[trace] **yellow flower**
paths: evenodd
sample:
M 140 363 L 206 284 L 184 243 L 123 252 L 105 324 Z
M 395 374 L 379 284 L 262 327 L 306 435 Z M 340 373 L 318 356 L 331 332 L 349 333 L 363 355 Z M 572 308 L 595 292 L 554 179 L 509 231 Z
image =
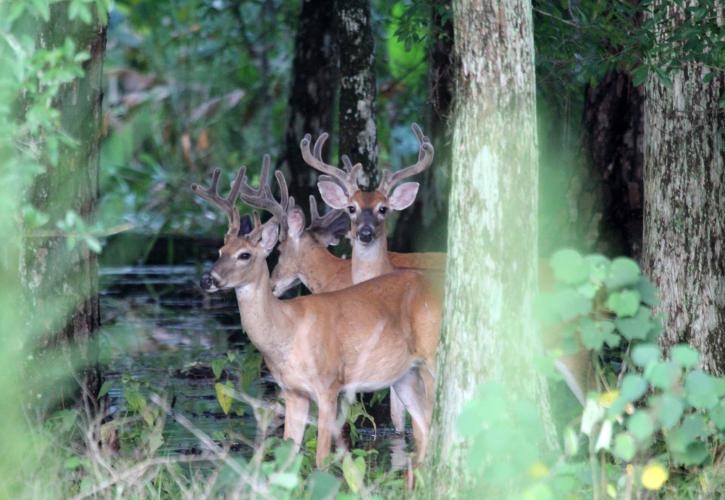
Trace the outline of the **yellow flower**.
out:
M 619 391 L 615 389 L 606 392 L 600 395 L 598 401 L 602 407 L 609 408 L 614 401 L 619 397 Z
M 528 473 L 531 477 L 535 479 L 539 479 L 544 477 L 548 474 L 549 470 L 544 464 L 540 462 L 536 462 L 529 468 Z
M 668 478 L 668 471 L 660 464 L 656 462 L 652 462 L 644 467 L 641 478 L 641 483 L 646 489 L 655 491 L 661 489 Z

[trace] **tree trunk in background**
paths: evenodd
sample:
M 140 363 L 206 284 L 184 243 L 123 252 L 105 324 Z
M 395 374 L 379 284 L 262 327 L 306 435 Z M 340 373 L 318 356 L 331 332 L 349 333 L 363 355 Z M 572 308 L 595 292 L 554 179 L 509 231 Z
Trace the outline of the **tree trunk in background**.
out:
M 429 453 L 429 496 L 434 498 L 467 497 L 472 479 L 466 473 L 465 456 L 469 445 L 457 431 L 457 419 L 465 405 L 475 398 L 475 390 L 481 383 L 493 381 L 505 384 L 511 398 L 533 401 L 547 425 L 546 437 L 550 443 L 553 437 L 546 381 L 533 367 L 540 339 L 534 324 L 532 306 L 537 286 L 537 191 L 538 165 L 531 5 L 527 0 L 487 1 L 462 0 L 454 2 L 454 23 L 457 63 L 455 108 L 453 118 L 452 168 L 448 233 L 448 269 L 443 326 L 438 355 L 436 404 Z
M 698 63 L 688 63 L 672 75 L 672 85 L 667 87 L 654 75 L 647 80 L 645 111 L 644 269 L 660 290 L 661 302 L 657 309 L 666 315 L 664 333 L 659 340 L 665 349 L 679 342 L 687 342 L 702 353 L 701 366 L 710 372 L 720 375 L 725 374 L 725 252 L 725 164 L 722 131 L 725 126 L 725 114 L 718 104 L 725 90 L 725 77 L 722 72 L 715 72 L 708 84 L 702 80 L 711 70 Z M 657 8 L 673 9 L 667 16 L 672 19 L 678 18 L 679 8 L 663 1 Z
M 390 247 L 400 252 L 423 251 L 445 251 L 447 231 L 449 182 L 451 167 L 451 142 L 449 123 L 449 117 L 453 100 L 454 34 L 452 18 L 443 14 L 450 14 L 451 4 L 447 1 L 435 3 L 432 7 L 431 45 L 429 51 L 430 126 L 425 132 L 429 134 L 435 149 L 435 162 L 419 178 L 421 186 L 413 206 L 400 213 Z
M 292 74 L 293 79 L 289 100 L 289 117 L 285 137 L 285 150 L 284 161 L 289 171 L 288 182 L 290 194 L 296 198 L 300 206 L 308 213 L 308 195 L 317 193 L 316 185 L 317 173 L 302 160 L 299 144 L 305 133 L 311 133 L 315 139 L 323 132 L 333 133 L 333 117 L 335 102 L 337 63 L 333 25 L 335 13 L 326 0 L 303 0 L 295 42 L 295 51 Z
M 58 47 L 68 36 L 75 41 L 76 49 L 88 52 L 91 58 L 83 64 L 85 75 L 64 86 L 60 91 L 53 106 L 60 112 L 62 129 L 77 142 L 75 147 L 61 146 L 58 164 L 46 161 L 46 172 L 36 178 L 31 195 L 33 205 L 50 216 L 51 221 L 62 220 L 68 210 L 76 211 L 87 224 L 92 219 L 99 195 L 99 155 L 101 132 L 102 92 L 102 66 L 106 40 L 106 27 L 97 19 L 91 24 L 68 20 L 66 3 L 52 5 L 51 20 L 39 38 L 39 43 L 46 48 Z M 59 348 L 79 364 L 74 372 L 83 389 L 86 401 L 94 405 L 101 380 L 93 337 L 99 326 L 98 275 L 96 254 L 90 251 L 85 243 L 80 242 L 68 251 L 66 238 L 59 236 L 28 237 L 23 272 L 29 310 L 42 313 L 33 317 L 39 323 L 34 323 L 45 342 L 39 351 L 38 356 L 46 355 L 47 348 Z M 61 404 L 69 404 L 75 397 L 75 390 L 69 392 L 56 382 L 52 396 L 59 396 Z
M 644 88 L 633 87 L 630 74 L 615 71 L 610 73 L 596 86 L 587 89 L 584 122 L 586 136 L 585 140 L 590 159 L 591 167 L 601 179 L 602 201 L 602 233 L 599 237 L 600 244 L 606 246 L 598 250 L 611 255 L 627 255 L 639 261 L 642 251 L 643 177 L 643 116 Z
M 366 179 L 362 180 L 365 185 L 376 187 L 378 182 L 377 165 L 377 139 L 375 117 L 376 82 L 374 68 L 374 44 L 372 30 L 370 0 L 342 0 L 337 2 L 335 9 L 337 16 L 336 23 L 338 34 L 340 84 L 339 103 L 339 148 L 341 154 L 347 154 L 354 163 L 362 163 Z

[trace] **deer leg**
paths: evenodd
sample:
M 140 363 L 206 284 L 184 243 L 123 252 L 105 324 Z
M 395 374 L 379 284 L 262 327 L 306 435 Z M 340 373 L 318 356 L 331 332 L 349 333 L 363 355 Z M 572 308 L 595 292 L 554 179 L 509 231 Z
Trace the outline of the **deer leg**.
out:
M 284 439 L 292 439 L 298 449 L 302 442 L 307 421 L 309 408 L 309 398 L 290 392 L 285 392 L 283 396 L 285 403 L 285 414 Z
M 405 433 L 405 408 L 402 402 L 396 393 L 394 388 L 390 386 L 390 393 L 389 397 L 390 401 L 390 413 L 393 426 L 398 433 Z
M 430 419 L 430 408 L 429 398 L 426 397 L 426 390 L 424 381 L 417 370 L 413 369 L 406 374 L 399 380 L 394 385 L 396 392 L 412 417 L 414 436 L 416 447 L 416 463 L 421 463 L 425 455 L 427 445 Z
M 316 464 L 318 468 L 322 465 L 324 460 L 329 453 L 333 437 L 337 438 L 338 428 L 336 420 L 337 408 L 337 393 L 331 394 L 323 394 L 318 397 L 318 432 L 316 458 Z

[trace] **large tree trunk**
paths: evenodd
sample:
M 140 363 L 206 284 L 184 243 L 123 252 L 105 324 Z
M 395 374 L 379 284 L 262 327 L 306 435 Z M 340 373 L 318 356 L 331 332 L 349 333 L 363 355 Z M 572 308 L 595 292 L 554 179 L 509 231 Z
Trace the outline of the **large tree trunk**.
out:
M 725 115 L 719 103 L 725 89 L 725 78 L 722 72 L 715 72 L 708 84 L 702 79 L 713 70 L 699 63 L 689 62 L 673 74 L 671 86 L 666 85 L 656 76 L 650 76 L 646 85 L 645 122 L 645 154 L 644 269 L 660 290 L 661 302 L 657 309 L 665 314 L 665 331 L 659 340 L 665 349 L 679 342 L 687 342 L 700 351 L 702 368 L 719 375 L 725 374 L 725 251 L 725 166 L 722 131 L 725 126 Z M 669 8 L 668 19 L 680 18 L 680 8 L 669 2 L 662 2 L 657 8 Z
M 326 0 L 303 0 L 295 42 L 295 51 L 292 75 L 293 80 L 289 98 L 288 110 L 289 114 L 287 129 L 285 135 L 285 150 L 284 161 L 290 173 L 289 193 L 295 197 L 306 213 L 308 196 L 316 193 L 316 172 L 303 161 L 300 152 L 299 143 L 305 133 L 310 133 L 316 138 L 323 132 L 333 133 L 333 117 L 335 102 L 337 63 L 334 30 L 333 31 L 334 12 Z
M 365 177 L 363 181 L 368 186 L 376 187 L 378 181 L 377 168 L 377 157 L 378 153 L 375 114 L 376 81 L 374 70 L 374 47 L 369 0 L 341 0 L 336 5 L 340 74 L 339 119 L 340 153 L 348 155 L 353 163 L 362 163 Z
M 596 86 L 587 89 L 584 121 L 586 133 L 586 142 L 592 168 L 602 190 L 602 234 L 600 238 L 600 250 L 610 254 L 627 255 L 639 261 L 642 250 L 643 190 L 643 115 L 644 89 L 633 86 L 630 74 L 620 71 L 612 71 Z
M 466 496 L 473 480 L 466 473 L 465 455 L 470 444 L 458 432 L 457 419 L 465 405 L 474 398 L 477 386 L 489 380 L 506 384 L 508 397 L 535 402 L 545 422 L 551 422 L 546 381 L 532 366 L 540 342 L 531 309 L 537 285 L 537 192 L 538 169 L 531 5 L 527 0 L 485 1 L 461 0 L 454 2 L 454 23 L 457 64 L 455 110 L 453 117 L 452 178 L 448 232 L 448 263 L 443 328 L 438 353 L 437 397 L 430 448 L 431 496 L 439 498 Z M 545 435 L 552 441 L 552 426 L 548 425 Z
M 52 105 L 59 111 L 62 130 L 77 142 L 74 146 L 61 146 L 57 163 L 47 159 L 45 173 L 37 177 L 32 190 L 31 201 L 35 207 L 49 215 L 51 221 L 62 220 L 68 211 L 73 211 L 89 223 L 96 207 L 99 188 L 99 147 L 101 135 L 102 65 L 106 41 L 106 30 L 97 17 L 92 24 L 68 20 L 66 2 L 52 6 L 51 19 L 39 37 L 39 43 L 47 49 L 62 45 L 67 37 L 72 38 L 78 50 L 88 51 L 90 59 L 84 63 L 84 76 L 64 85 Z M 96 254 L 80 241 L 68 251 L 67 236 L 50 231 L 28 238 L 23 270 L 23 279 L 28 309 L 44 342 L 38 354 L 42 355 L 59 347 L 76 364 L 74 374 L 88 403 L 93 404 L 101 382 L 93 336 L 99 325 L 97 266 Z M 63 392 L 62 386 L 55 386 L 53 397 L 59 397 L 62 405 L 74 400 L 76 391 Z
M 423 251 L 445 251 L 447 231 L 448 205 L 451 153 L 449 118 L 453 100 L 454 34 L 452 18 L 446 14 L 450 14 L 451 4 L 447 1 L 432 5 L 431 45 L 429 49 L 429 71 L 428 80 L 430 104 L 430 138 L 435 147 L 435 163 L 420 176 L 420 189 L 414 205 L 401 213 L 396 224 L 391 247 L 400 252 Z

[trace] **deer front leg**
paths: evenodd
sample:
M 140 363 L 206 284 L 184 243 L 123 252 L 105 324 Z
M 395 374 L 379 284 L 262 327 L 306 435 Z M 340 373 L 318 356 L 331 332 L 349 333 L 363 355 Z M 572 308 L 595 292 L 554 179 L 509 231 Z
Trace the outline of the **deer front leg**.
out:
M 318 432 L 316 456 L 316 464 L 318 468 L 321 467 L 330 450 L 333 436 L 336 437 L 339 431 L 336 420 L 337 410 L 337 392 L 323 394 L 318 397 Z
M 284 391 L 283 398 L 285 402 L 285 414 L 284 439 L 292 439 L 298 449 L 302 442 L 307 421 L 309 408 L 309 398 L 292 392 Z

